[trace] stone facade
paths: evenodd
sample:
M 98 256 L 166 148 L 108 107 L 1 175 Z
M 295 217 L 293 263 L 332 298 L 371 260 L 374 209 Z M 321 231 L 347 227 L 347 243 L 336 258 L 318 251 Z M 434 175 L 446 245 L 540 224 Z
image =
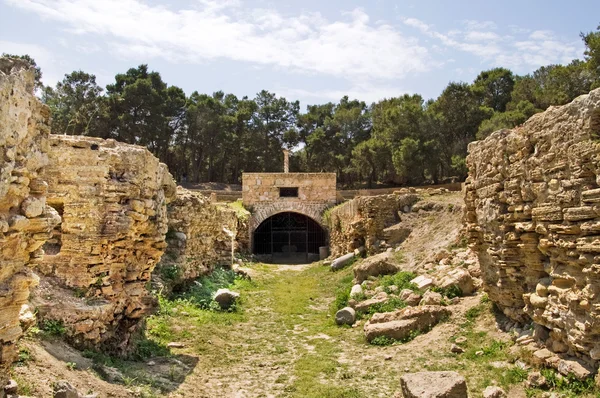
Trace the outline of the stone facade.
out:
M 167 234 L 167 249 L 155 272 L 166 287 L 173 286 L 190 281 L 200 276 L 208 274 L 218 265 L 231 265 L 232 245 L 235 251 L 239 250 L 236 237 L 240 228 L 240 221 L 235 211 L 228 207 L 212 203 L 208 198 L 199 193 L 189 191 L 178 186 L 176 199 L 168 205 L 168 220 L 169 230 Z M 247 231 L 246 224 L 242 223 L 241 228 Z M 233 242 L 229 231 L 235 236 Z
M 469 176 L 466 182 L 466 220 L 472 247 L 478 252 L 485 288 L 489 296 L 508 317 L 520 322 L 532 321 L 545 328 L 546 333 L 537 333 L 545 339 L 546 346 L 560 352 L 579 355 L 588 360 L 600 360 L 600 211 L 600 90 L 595 90 L 564 106 L 550 108 L 545 112 L 535 115 L 521 127 L 495 132 L 484 140 L 470 144 L 468 158 Z
M 42 252 L 40 248 L 50 236 L 50 232 L 60 221 L 60 217 L 55 210 L 46 205 L 46 197 L 47 185 L 39 172 L 48 162 L 47 152 L 50 129 L 50 111 L 33 95 L 34 83 L 34 73 L 23 62 L 0 57 L 0 386 L 6 385 L 7 368 L 17 355 L 16 342 L 23 333 L 20 321 L 33 321 L 33 316 L 28 311 L 27 304 L 31 288 L 38 284 L 38 278 L 31 272 L 31 266 L 40 259 Z
M 284 212 L 294 212 L 303 214 L 311 218 L 319 224 L 323 223 L 322 217 L 324 210 L 336 204 L 336 173 L 244 173 L 242 177 L 243 205 L 253 213 L 249 220 L 249 236 L 252 237 L 254 231 L 263 221 L 276 214 Z M 280 197 L 280 188 L 298 188 L 297 197 Z M 251 237 L 250 248 L 252 243 Z
M 47 203 L 62 215 L 62 223 L 55 229 L 53 238 L 44 246 L 45 254 L 36 268 L 43 276 L 39 290 L 33 300 L 43 321 L 54 320 L 64 322 L 68 340 L 80 347 L 100 347 L 118 354 L 126 352 L 130 347 L 131 338 L 143 325 L 143 318 L 153 310 L 156 301 L 147 288 L 154 268 L 165 250 L 165 236 L 167 232 L 167 205 L 175 196 L 175 183 L 166 167 L 145 148 L 96 138 L 73 136 L 50 136 L 48 157 L 50 161 L 42 176 L 48 183 Z
M 330 234 L 330 249 L 333 256 L 342 255 L 364 246 L 369 254 L 374 254 L 377 250 L 379 242 L 387 238 L 385 234 L 384 229 L 398 223 L 400 219 L 399 212 L 403 211 L 405 207 L 409 208 L 418 201 L 418 196 L 413 193 L 397 193 L 386 195 L 357 197 L 334 208 L 330 211 L 326 221 Z
M 242 177 L 243 193 L 243 203 L 246 208 L 250 209 L 268 203 L 284 203 L 286 202 L 308 204 L 327 204 L 332 205 L 336 203 L 336 173 L 244 173 Z M 298 197 L 280 197 L 280 188 L 285 188 L 287 187 L 294 187 L 298 188 Z

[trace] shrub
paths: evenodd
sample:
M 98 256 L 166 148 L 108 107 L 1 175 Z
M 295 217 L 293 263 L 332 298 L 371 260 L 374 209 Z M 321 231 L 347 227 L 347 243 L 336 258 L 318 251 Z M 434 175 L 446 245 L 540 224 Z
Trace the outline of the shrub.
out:
M 399 290 L 408 289 L 415 291 L 419 290 L 416 285 L 409 282 L 417 276 L 417 275 L 411 272 L 402 271 L 392 275 L 386 275 L 382 277 L 380 283 L 384 288 L 393 285 L 398 286 Z

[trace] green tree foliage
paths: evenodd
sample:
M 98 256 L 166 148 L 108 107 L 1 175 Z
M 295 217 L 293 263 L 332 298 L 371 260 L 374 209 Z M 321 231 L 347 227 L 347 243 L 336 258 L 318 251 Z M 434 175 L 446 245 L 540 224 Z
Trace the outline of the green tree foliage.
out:
M 299 103 L 263 90 L 253 98 L 239 98 L 219 91 L 211 95 L 194 92 L 188 96 L 178 87 L 168 85 L 159 74 L 142 65 L 115 76 L 115 81 L 103 90 L 97 84 L 94 76 L 79 70 L 69 74 L 54 88 L 44 88 L 42 97 L 52 110 L 54 133 L 92 135 L 146 146 L 167 165 L 177 180 L 191 182 L 215 181 L 239 184 L 242 172 L 272 172 L 282 170 L 282 148 L 292 149 L 291 171 L 336 172 L 340 186 L 356 188 L 381 184 L 419 184 L 466 177 L 467 144 L 476 139 L 482 139 L 497 130 L 519 126 L 534 114 L 552 105 L 564 104 L 600 85 L 600 25 L 598 31 L 581 34 L 585 47 L 584 60 L 574 60 L 568 64 L 543 66 L 527 75 L 518 76 L 503 67 L 482 71 L 472 83 L 450 82 L 437 99 L 426 100 L 418 94 L 407 94 L 385 99 L 371 105 L 345 97 L 336 102 L 307 106 L 306 111 L 301 113 Z M 34 59 L 25 55 L 20 57 L 36 67 Z M 36 79 L 40 85 L 41 71 L 37 68 Z
M 42 99 L 51 109 L 53 115 L 52 128 L 53 132 L 59 134 L 84 135 L 102 135 L 100 128 L 104 125 L 99 121 L 102 117 L 106 117 L 106 100 L 101 96 L 103 89 L 97 85 L 95 76 L 81 71 L 76 71 L 64 76 L 63 81 L 57 83 L 56 88 L 44 87 Z
M 515 83 L 513 74 L 510 70 L 503 68 L 497 68 L 490 70 L 481 72 L 475 80 L 473 84 L 473 90 L 481 99 L 481 104 L 498 112 L 504 112 L 508 103 L 511 99 L 511 94 Z

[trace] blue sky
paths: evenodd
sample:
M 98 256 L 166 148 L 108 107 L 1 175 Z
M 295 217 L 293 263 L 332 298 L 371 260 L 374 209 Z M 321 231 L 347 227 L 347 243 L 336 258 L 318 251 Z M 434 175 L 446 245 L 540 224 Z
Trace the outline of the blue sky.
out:
M 143 63 L 160 72 L 167 84 L 180 86 L 189 94 L 195 90 L 209 94 L 218 90 L 251 97 L 263 89 L 309 104 L 337 101 L 344 95 L 370 102 L 407 93 L 420 93 L 426 98 L 436 98 L 449 81 L 472 81 L 481 70 L 502 66 L 522 75 L 550 63 L 566 63 L 575 58 L 583 58 L 583 45 L 578 33 L 595 30 L 600 22 L 600 0 L 581 0 L 569 4 L 563 1 L 505 0 L 501 2 L 474 1 L 305 0 L 301 1 L 185 0 L 0 0 L 0 52 L 31 54 L 42 68 L 45 84 L 54 84 L 66 73 L 79 69 L 95 74 L 102 87 L 111 82 L 116 74 Z

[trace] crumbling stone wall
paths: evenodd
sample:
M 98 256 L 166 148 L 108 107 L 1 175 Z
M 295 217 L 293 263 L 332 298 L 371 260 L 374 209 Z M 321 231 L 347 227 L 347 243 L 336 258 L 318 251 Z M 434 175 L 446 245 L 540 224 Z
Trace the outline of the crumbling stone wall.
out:
M 324 218 L 330 233 L 330 251 L 333 256 L 338 256 L 350 252 L 359 247 L 364 246 L 369 254 L 377 252 L 381 241 L 386 239 L 384 229 L 400 222 L 401 218 L 399 212 L 406 211 L 419 199 L 415 193 L 397 193 L 385 195 L 358 197 L 329 210 Z
M 176 199 L 168 205 L 168 220 L 169 230 L 167 234 L 167 249 L 155 272 L 167 288 L 186 282 L 210 273 L 218 265 L 231 265 L 232 244 L 235 251 L 239 249 L 236 239 L 238 232 L 238 217 L 233 209 L 213 203 L 206 197 L 199 193 L 190 191 L 178 186 Z M 233 234 L 233 242 L 229 232 Z
M 130 348 L 131 337 L 143 327 L 143 318 L 152 311 L 156 303 L 148 288 L 152 271 L 166 248 L 165 237 L 168 229 L 167 205 L 175 196 L 175 184 L 166 167 L 145 148 L 91 137 L 52 135 L 49 142 L 49 163 L 42 176 L 48 183 L 47 203 L 62 215 L 62 223 L 55 229 L 53 238 L 45 245 L 45 254 L 36 268 L 43 277 L 34 299 L 41 319 L 62 321 L 66 327 L 68 340 L 80 347 L 100 347 L 121 355 Z
M 0 386 L 6 385 L 7 368 L 17 355 L 16 342 L 22 334 L 20 315 L 22 321 L 34 320 L 28 310 L 27 303 L 31 288 L 37 284 L 37 277 L 31 272 L 30 265 L 39 260 L 42 252 L 40 248 L 48 238 L 52 229 L 60 220 L 59 214 L 46 204 L 47 183 L 40 176 L 40 170 L 49 162 L 46 153 L 48 149 L 47 140 L 50 130 L 49 123 L 50 113 L 48 108 L 40 103 L 33 94 L 34 84 L 34 73 L 23 62 L 0 57 Z
M 532 321 L 546 328 L 546 333 L 537 333 L 553 351 L 574 353 L 591 360 L 600 360 L 600 214 L 600 90 L 596 90 L 564 106 L 551 108 L 534 116 L 521 127 L 496 132 L 484 140 L 470 144 L 468 158 L 469 176 L 466 182 L 466 220 L 472 246 L 478 252 L 485 288 L 489 296 L 508 317 L 520 322 Z

